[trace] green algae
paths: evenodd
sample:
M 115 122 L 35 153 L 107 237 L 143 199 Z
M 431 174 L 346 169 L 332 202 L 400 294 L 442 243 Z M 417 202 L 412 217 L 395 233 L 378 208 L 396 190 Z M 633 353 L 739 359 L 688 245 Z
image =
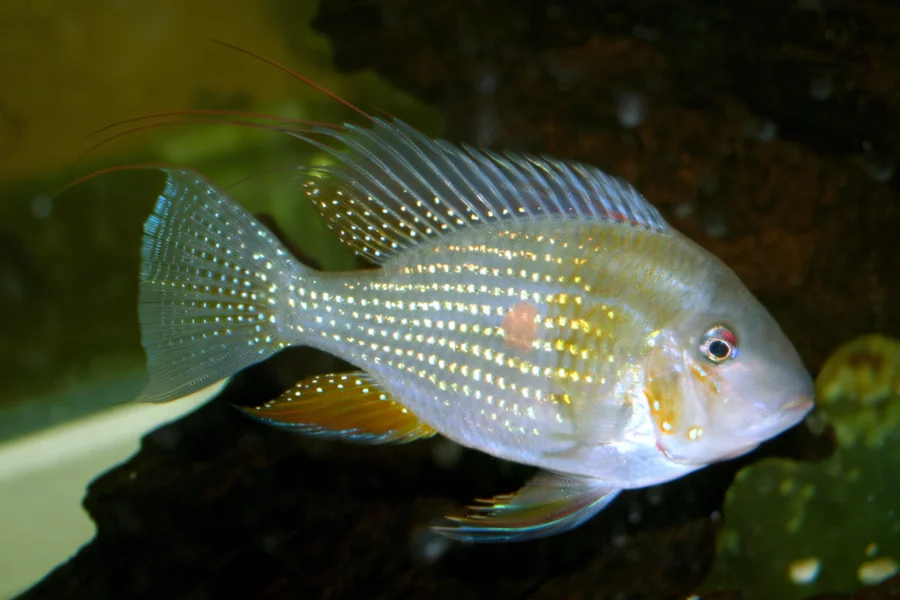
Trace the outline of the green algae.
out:
M 896 475 L 900 470 L 900 342 L 875 335 L 861 337 L 838 349 L 827 362 L 816 381 L 817 407 L 810 418 L 812 425 L 832 424 L 839 444 L 834 454 L 822 463 L 803 463 L 782 459 L 765 459 L 740 471 L 727 496 L 723 509 L 724 521 L 718 540 L 717 560 L 705 587 L 743 589 L 750 598 L 804 598 L 816 593 L 845 592 L 877 583 L 896 572 L 900 563 L 900 488 Z

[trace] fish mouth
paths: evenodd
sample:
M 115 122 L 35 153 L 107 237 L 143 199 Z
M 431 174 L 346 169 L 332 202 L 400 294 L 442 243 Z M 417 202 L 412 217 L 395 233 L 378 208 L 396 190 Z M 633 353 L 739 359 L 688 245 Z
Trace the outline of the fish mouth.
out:
M 793 412 L 805 413 L 812 409 L 814 405 L 814 401 L 811 396 L 804 394 L 798 396 L 786 403 L 782 405 L 780 409 L 782 413 Z
M 780 421 L 784 429 L 792 427 L 802 422 L 814 406 L 814 401 L 812 396 L 808 394 L 800 394 L 789 401 L 782 405 L 775 417 L 776 421 Z

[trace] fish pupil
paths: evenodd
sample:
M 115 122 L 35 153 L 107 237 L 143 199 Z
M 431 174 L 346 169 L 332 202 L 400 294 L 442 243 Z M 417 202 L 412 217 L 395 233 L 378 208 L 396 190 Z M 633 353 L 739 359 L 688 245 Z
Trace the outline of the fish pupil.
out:
M 715 360 L 723 360 L 731 355 L 732 349 L 730 345 L 723 340 L 715 339 L 710 341 L 707 347 L 707 351 L 710 357 Z

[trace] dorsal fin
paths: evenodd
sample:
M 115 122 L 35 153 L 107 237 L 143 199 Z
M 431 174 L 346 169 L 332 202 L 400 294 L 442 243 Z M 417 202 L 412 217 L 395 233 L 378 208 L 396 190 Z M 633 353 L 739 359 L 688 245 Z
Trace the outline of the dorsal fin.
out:
M 502 153 L 431 139 L 402 122 L 373 119 L 374 126 L 369 129 L 348 125 L 336 128 L 316 128 L 314 133 L 335 139 L 345 147 L 338 150 L 306 135 L 300 137 L 331 155 L 333 164 L 310 168 L 304 186 L 320 211 L 349 247 L 372 261 L 381 263 L 398 251 L 435 236 L 469 226 L 505 219 L 545 217 L 549 216 L 617 221 L 656 230 L 669 228 L 660 213 L 631 185 L 588 165 L 522 154 Z

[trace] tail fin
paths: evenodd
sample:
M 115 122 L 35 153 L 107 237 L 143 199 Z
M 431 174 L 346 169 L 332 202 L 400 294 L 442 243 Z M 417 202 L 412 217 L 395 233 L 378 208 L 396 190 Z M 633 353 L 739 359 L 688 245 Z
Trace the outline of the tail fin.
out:
M 296 261 L 272 234 L 245 210 L 195 172 L 189 170 L 163 169 L 167 176 L 166 186 L 144 226 L 139 313 L 142 341 L 147 357 L 149 383 L 138 398 L 142 401 L 163 402 L 183 397 L 233 375 L 239 371 L 274 354 L 292 343 L 292 315 L 287 306 L 289 285 L 300 284 L 306 268 Z

